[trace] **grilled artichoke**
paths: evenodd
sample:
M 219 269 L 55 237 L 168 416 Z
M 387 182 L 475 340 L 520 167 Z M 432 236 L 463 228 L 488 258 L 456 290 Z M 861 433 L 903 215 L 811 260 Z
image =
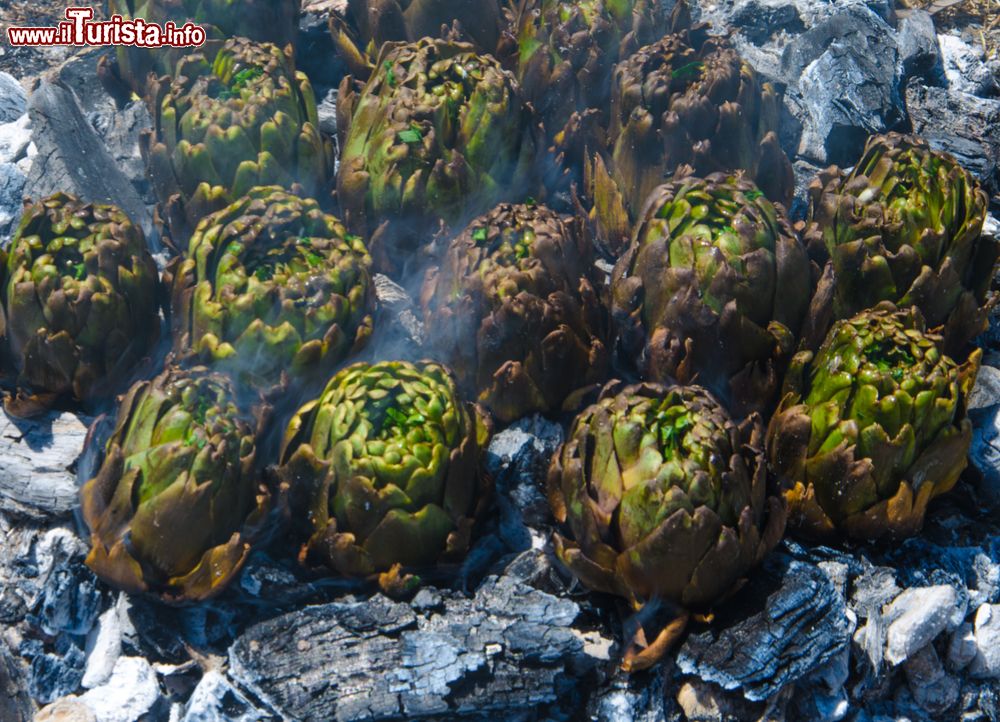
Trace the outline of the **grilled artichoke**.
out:
M 647 383 L 622 388 L 613 382 L 599 401 L 576 418 L 565 444 L 552 460 L 548 479 L 550 503 L 558 521 L 567 523 L 572 539 L 555 534 L 556 554 L 588 588 L 625 597 L 636 609 L 654 599 L 688 610 L 706 609 L 721 599 L 779 541 L 784 529 L 784 508 L 777 497 L 767 497 L 762 424 L 756 414 L 738 425 L 708 392 L 698 386 L 669 386 Z M 669 627 L 647 646 L 640 634 L 632 643 L 625 657 L 625 669 L 641 669 L 657 661 L 677 633 L 676 627 Z
M 159 334 L 158 273 L 141 232 L 118 207 L 87 203 L 68 195 L 59 193 L 28 206 L 10 247 L 0 254 L 0 337 L 6 369 L 17 375 L 18 397 L 7 402 L 10 412 L 24 416 L 38 413 L 59 397 L 85 402 L 112 395 L 117 385 L 126 381 L 140 360 L 147 354 Z
M 703 26 L 685 32 L 669 34 L 617 64 L 613 75 L 610 125 L 606 153 L 595 155 L 587 169 L 595 219 L 614 253 L 630 236 L 630 224 L 641 213 L 644 202 L 656 186 L 683 166 L 688 166 L 698 175 L 743 170 L 772 201 L 790 202 L 794 181 L 791 165 L 781 148 L 776 133 L 779 122 L 777 94 L 770 84 L 761 82 L 752 69 L 723 38 L 709 37 Z
M 467 40 L 486 53 L 495 53 L 505 26 L 499 0 L 389 0 L 348 0 L 345 17 L 335 12 L 330 13 L 330 29 L 338 52 L 355 76 L 362 79 L 370 77 L 381 49 L 387 42 L 413 42 L 426 37 L 446 37 L 452 40 Z
M 470 396 L 477 396 L 499 421 L 508 422 L 532 412 L 554 412 L 573 391 L 603 382 L 609 364 L 605 342 L 607 323 L 596 293 L 587 275 L 591 266 L 590 248 L 578 222 L 564 219 L 544 206 L 503 204 L 471 224 L 450 246 L 441 268 L 430 271 L 421 294 L 427 328 L 433 329 L 436 344 Z
M 514 80 L 491 56 L 477 55 L 471 45 L 424 38 L 416 43 L 388 46 L 375 73 L 360 93 L 355 93 L 348 77 L 341 86 L 338 122 L 343 141 L 337 193 L 350 230 L 369 238 L 378 266 L 397 271 L 411 251 L 434 232 L 442 220 L 449 225 L 462 224 L 493 207 L 499 201 L 524 197 L 535 150 L 531 121 Z
M 85 563 L 112 586 L 131 593 L 151 591 L 172 602 L 203 600 L 219 593 L 237 576 L 249 553 L 251 542 L 268 509 L 269 497 L 264 487 L 258 485 L 255 467 L 255 432 L 251 418 L 232 403 L 235 391 L 225 377 L 200 368 L 185 370 L 170 368 L 153 380 L 136 383 L 119 404 L 116 425 L 106 447 L 106 454 L 98 473 L 81 490 L 82 513 L 91 533 L 91 550 Z
M 151 96 L 154 116 L 154 134 L 145 138 L 145 151 L 151 179 L 166 210 L 168 221 L 177 238 L 188 238 L 190 229 L 205 215 L 228 205 L 258 185 L 281 185 L 307 197 L 318 197 L 326 186 L 333 148 L 320 136 L 314 94 L 306 76 L 294 69 L 290 50 L 235 37 L 226 41 L 213 60 L 200 52 L 183 57 L 173 78 L 163 77 L 154 83 Z
M 981 353 L 978 349 L 961 366 L 940 351 L 941 337 L 927 333 L 917 309 L 899 310 L 887 302 L 850 319 L 837 322 L 817 354 L 805 350 L 795 357 L 786 381 L 786 393 L 768 430 L 768 455 L 789 506 L 789 526 L 809 538 L 828 539 L 839 533 L 858 539 L 908 536 L 920 530 L 929 500 L 951 489 L 966 465 L 972 426 L 966 415 L 966 402 L 977 375 Z
M 556 147 L 565 150 L 590 139 L 586 132 L 592 125 L 606 127 L 606 111 L 610 104 L 612 69 L 616 63 L 662 35 L 667 23 L 659 3 L 649 0 L 584 0 L 580 2 L 566 2 L 562 0 L 526 0 L 516 4 L 512 19 L 512 32 L 516 35 L 515 64 L 524 95 L 537 111 Z
M 335 365 L 366 342 L 371 333 L 374 296 L 369 257 L 360 238 L 350 235 L 336 218 L 322 212 L 315 200 L 301 199 L 277 187 L 259 187 L 226 208 L 203 219 L 190 240 L 187 256 L 178 260 L 173 280 L 173 328 L 175 351 L 182 355 L 191 352 L 202 361 L 232 374 L 251 387 L 263 392 L 282 385 L 279 380 L 326 378 Z
M 738 176 L 714 174 L 705 179 L 686 177 L 658 187 L 650 196 L 630 246 L 617 263 L 612 278 L 612 310 L 616 331 L 616 349 L 621 363 L 649 380 L 693 382 L 706 386 L 740 416 L 753 411 L 768 412 L 778 400 L 781 376 L 792 354 L 809 305 L 811 288 L 811 268 L 806 252 L 783 215 L 750 181 Z
M 227 37 L 238 36 L 261 42 L 270 42 L 282 47 L 294 42 L 298 30 L 300 0 L 108 0 L 109 16 L 118 15 L 127 20 L 139 18 L 162 26 L 169 21 L 182 28 L 189 21 L 205 28 L 207 37 L 206 46 L 216 49 Z M 172 74 L 178 62 L 191 48 L 144 48 L 133 45 L 123 45 L 116 48 L 117 74 L 136 94 L 144 95 L 149 74 L 156 76 Z
M 299 557 L 308 563 L 323 565 L 346 576 L 368 577 L 400 565 L 409 568 L 461 557 L 467 551 L 474 520 L 487 500 L 487 485 L 478 463 L 489 437 L 489 421 L 476 407 L 461 403 L 449 371 L 434 363 L 383 362 L 354 364 L 334 375 L 320 397 L 302 407 L 289 424 L 282 447 L 278 478 L 288 489 L 294 514 L 308 525 L 309 538 Z
M 834 270 L 833 317 L 847 318 L 884 300 L 902 306 L 916 305 L 930 327 L 943 332 L 946 353 L 961 354 L 966 343 L 987 328 L 989 290 L 1000 249 L 996 239 L 982 235 L 988 204 L 986 192 L 949 154 L 932 151 L 925 140 L 892 133 L 870 138 L 860 161 L 845 177 L 835 167 L 820 176 L 810 187 L 810 221 L 805 237 L 810 253 L 821 262 L 830 259 Z

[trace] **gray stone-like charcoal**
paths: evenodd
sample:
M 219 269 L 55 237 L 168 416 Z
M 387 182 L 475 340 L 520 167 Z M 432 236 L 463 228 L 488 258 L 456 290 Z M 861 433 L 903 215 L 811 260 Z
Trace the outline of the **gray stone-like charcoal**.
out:
M 780 572 L 780 587 L 768 597 L 763 611 L 724 629 L 717 629 L 690 636 L 679 651 L 677 662 L 680 671 L 717 684 L 726 689 L 742 688 L 745 698 L 754 701 L 767 700 L 786 685 L 800 679 L 829 661 L 847 646 L 851 630 L 845 602 L 827 576 L 818 567 L 790 560 Z
M 234 679 L 273 706 L 278 713 L 299 720 L 382 720 L 444 715 L 456 717 L 490 714 L 506 719 L 558 702 L 569 680 L 582 676 L 608 657 L 608 645 L 596 634 L 593 639 L 571 626 L 580 611 L 576 603 L 535 590 L 508 577 L 489 577 L 471 598 L 446 598 L 439 612 L 417 612 L 411 605 L 394 602 L 380 595 L 366 601 L 335 603 L 310 607 L 251 626 L 229 650 L 230 672 Z
M 959 91 L 937 87 L 930 87 L 917 83 L 910 83 L 905 92 L 906 104 L 914 132 L 926 138 L 932 147 L 953 154 L 962 165 L 977 176 L 993 195 L 1000 191 L 1000 100 L 980 97 Z
M 32 93 L 28 104 L 38 155 L 33 163 L 24 194 L 33 198 L 40 198 L 58 191 L 70 193 L 89 201 L 114 204 L 121 208 L 150 236 L 152 231 L 152 220 L 145 203 L 82 113 L 73 91 L 60 81 L 41 80 Z
M 782 58 L 782 71 L 786 79 L 795 79 L 797 86 L 788 91 L 804 111 L 799 117 L 804 127 L 796 152 L 812 162 L 851 165 L 860 154 L 869 134 L 895 129 L 906 115 L 900 85 L 899 54 L 890 26 L 878 15 L 864 7 L 849 7 L 799 36 L 785 48 Z
M 487 450 L 485 466 L 495 484 L 500 520 L 500 536 L 510 549 L 519 551 L 542 545 L 547 534 L 543 530 L 553 522 L 545 494 L 544 481 L 550 460 L 564 439 L 562 427 L 538 415 L 517 422 L 494 437 Z
M 30 719 L 33 713 L 33 705 L 27 691 L 23 672 L 4 642 L 0 640 L 0 719 L 13 722 Z
M 84 446 L 89 420 L 69 413 L 52 412 L 38 419 L 28 420 L 16 419 L 0 411 L 0 490 L 4 513 L 37 521 L 47 519 L 68 517 L 77 503 L 77 487 L 74 466 Z
M 5 72 L 0 72 L 0 124 L 14 121 L 26 112 L 27 104 L 26 93 L 16 78 Z

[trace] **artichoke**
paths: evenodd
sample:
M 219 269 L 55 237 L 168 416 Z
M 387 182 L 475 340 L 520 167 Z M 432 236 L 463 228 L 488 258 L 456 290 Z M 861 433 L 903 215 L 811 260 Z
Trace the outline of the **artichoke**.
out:
M 145 151 L 151 178 L 176 236 L 187 239 L 189 230 L 205 215 L 228 205 L 257 185 L 281 185 L 307 197 L 317 197 L 326 187 L 333 149 L 320 135 L 314 94 L 306 76 L 294 69 L 290 50 L 235 37 L 225 42 L 213 60 L 201 53 L 186 55 L 178 64 L 175 77 L 158 79 L 151 92 L 154 117 L 154 133 L 145 137 Z
M 578 416 L 564 445 L 552 460 L 548 478 L 550 503 L 558 522 L 567 523 L 573 539 L 554 535 L 557 555 L 589 589 L 625 597 L 636 610 L 654 599 L 690 611 L 707 609 L 722 598 L 779 541 L 784 529 L 784 508 L 777 497 L 766 497 L 766 470 L 763 455 L 763 426 L 756 414 L 737 424 L 708 392 L 697 386 L 669 386 L 647 383 L 625 387 L 613 383 L 607 387 L 601 399 Z M 648 646 L 639 634 L 624 657 L 626 670 L 650 666 L 661 656 L 679 630 L 671 624 Z
M 257 482 L 255 433 L 252 419 L 232 402 L 235 391 L 227 378 L 202 368 L 183 370 L 170 368 L 153 380 L 136 383 L 119 404 L 115 428 L 106 445 L 106 455 L 98 472 L 81 490 L 82 513 L 91 533 L 91 549 L 85 563 L 109 584 L 130 593 L 153 592 L 172 602 L 204 600 L 219 593 L 238 575 L 268 509 L 269 495 Z
M 830 259 L 834 271 L 833 312 L 835 318 L 847 318 L 884 300 L 902 306 L 916 305 L 930 327 L 943 332 L 946 353 L 963 353 L 965 344 L 987 328 L 990 285 L 1000 249 L 996 239 L 982 235 L 989 199 L 976 181 L 949 154 L 932 151 L 924 139 L 892 133 L 870 138 L 860 161 L 846 176 L 833 167 L 810 185 L 810 222 L 805 237 L 810 252 L 821 262 Z
M 592 263 L 591 254 L 579 222 L 564 219 L 544 206 L 503 204 L 475 221 L 451 243 L 441 267 L 428 273 L 422 296 L 427 328 L 433 329 L 437 344 L 470 396 L 476 396 L 500 421 L 509 422 L 532 412 L 557 412 L 565 399 L 578 388 L 602 383 L 608 366 L 604 312 L 588 275 Z
M 977 374 L 981 352 L 977 350 L 961 366 L 940 351 L 942 337 L 926 332 L 922 317 L 915 308 L 900 310 L 885 302 L 850 319 L 837 322 L 819 351 L 798 353 L 789 369 L 785 395 L 768 429 L 768 455 L 789 508 L 789 526 L 809 538 L 828 539 L 839 533 L 858 539 L 907 536 L 919 532 L 929 500 L 951 489 L 966 465 L 972 426 L 966 415 L 966 403 Z
M 465 40 L 474 44 L 482 51 L 492 53 L 497 49 L 504 27 L 503 14 L 498 0 L 358 0 L 347 0 L 346 17 L 334 12 L 330 13 L 330 30 L 339 53 L 355 76 L 366 80 L 371 74 L 382 46 L 389 42 L 413 42 L 425 37 L 446 37 L 453 40 Z
M 247 385 L 263 392 L 277 386 L 282 375 L 301 380 L 327 377 L 335 365 L 366 342 L 371 333 L 374 295 L 369 256 L 360 238 L 350 235 L 335 217 L 323 213 L 315 200 L 301 199 L 277 187 L 262 187 L 202 220 L 190 240 L 187 256 L 178 260 L 173 280 L 173 329 L 175 349 L 180 355 L 190 352 L 206 363 L 232 373 Z
M 487 500 L 487 482 L 480 470 L 480 458 L 489 437 L 488 419 L 474 406 L 461 403 L 450 373 L 435 363 L 382 362 L 353 364 L 333 376 L 320 396 L 302 407 L 290 422 L 282 446 L 278 478 L 289 491 L 293 513 L 308 524 L 310 537 L 300 556 L 307 563 L 320 564 L 347 576 L 367 577 L 400 565 L 407 567 L 432 565 L 439 560 L 458 559 L 468 548 L 474 519 Z
M 116 206 L 87 203 L 69 195 L 58 193 L 27 207 L 11 244 L 0 256 L 0 337 L 6 369 L 16 375 L 21 392 L 7 404 L 12 413 L 30 415 L 44 409 L 59 396 L 86 403 L 112 394 L 150 350 L 159 334 L 158 273 L 140 229 Z
M 338 178 L 338 195 L 349 229 L 370 239 L 377 264 L 388 270 L 397 270 L 411 251 L 443 221 L 449 225 L 463 224 L 505 199 L 521 199 L 527 190 L 535 148 L 531 122 L 515 80 L 490 56 L 477 54 L 471 45 L 425 38 L 415 43 L 386 46 L 375 74 L 359 94 L 353 91 L 348 77 L 341 86 L 338 122 L 342 137 L 342 154 Z
M 108 0 L 109 16 L 119 15 L 126 20 L 139 19 L 161 25 L 171 21 L 179 28 L 190 22 L 203 26 L 207 36 L 206 46 L 217 48 L 228 37 L 239 36 L 260 42 L 270 42 L 282 47 L 294 42 L 298 31 L 300 0 Z M 132 90 L 140 95 L 144 93 L 150 72 L 156 76 L 172 74 L 178 62 L 191 48 L 144 48 L 133 45 L 123 45 L 116 48 L 117 74 Z
M 622 364 L 649 380 L 693 382 L 706 386 L 740 416 L 753 411 L 768 412 L 777 401 L 782 374 L 793 353 L 810 302 L 811 268 L 806 252 L 779 208 L 766 199 L 753 183 L 739 176 L 714 174 L 704 179 L 686 176 L 656 188 L 650 196 L 630 246 L 617 263 L 612 278 L 612 310 L 616 331 L 616 351 Z
M 610 104 L 612 69 L 616 63 L 662 35 L 667 23 L 659 3 L 652 0 L 584 0 L 580 3 L 561 0 L 527 0 L 517 4 L 512 19 L 512 32 L 516 35 L 515 64 L 524 95 L 542 118 L 549 137 L 556 147 L 564 149 L 588 141 L 589 137 L 579 135 L 592 126 L 606 127 L 607 118 L 603 116 Z
M 618 63 L 613 73 L 611 111 L 606 153 L 595 155 L 587 167 L 587 184 L 592 195 L 593 214 L 614 253 L 630 236 L 630 227 L 652 190 L 683 166 L 691 167 L 696 175 L 743 170 L 771 200 L 789 203 L 794 185 L 793 170 L 778 141 L 779 99 L 771 84 L 761 82 L 753 70 L 722 37 L 709 37 L 702 26 L 687 32 L 670 34 Z

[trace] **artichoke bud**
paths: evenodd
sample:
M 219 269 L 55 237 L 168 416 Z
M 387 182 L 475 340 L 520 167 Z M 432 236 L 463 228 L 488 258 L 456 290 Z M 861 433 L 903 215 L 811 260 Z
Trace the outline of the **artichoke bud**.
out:
M 780 206 L 773 205 L 753 183 L 739 175 L 714 174 L 706 178 L 682 177 L 655 189 L 648 199 L 631 244 L 616 265 L 612 279 L 612 310 L 621 362 L 651 380 L 691 382 L 696 379 L 724 400 L 736 415 L 769 411 L 777 401 L 780 380 L 794 350 L 811 298 L 811 268 L 806 252 L 789 225 Z
M 981 352 L 977 351 L 960 365 L 942 352 L 943 337 L 928 332 L 920 312 L 914 308 L 900 310 L 887 302 L 834 325 L 819 351 L 796 356 L 795 373 L 790 373 L 785 395 L 767 433 L 769 455 L 790 510 L 790 526 L 807 537 L 827 539 L 840 534 L 859 539 L 911 536 L 921 529 L 928 501 L 952 489 L 966 465 L 972 426 L 966 415 L 966 404 L 978 371 Z
M 374 577 L 399 565 L 410 568 L 457 560 L 467 551 L 473 524 L 488 500 L 489 485 L 479 461 L 488 439 L 489 421 L 477 407 L 461 402 L 449 371 L 436 363 L 381 362 L 353 364 L 334 375 L 318 398 L 302 407 L 290 422 L 282 447 L 278 477 L 289 491 L 291 509 L 308 539 L 300 557 L 308 565 L 318 565 L 348 576 Z
M 977 181 L 948 154 L 932 150 L 924 139 L 893 133 L 870 137 L 860 160 L 846 176 L 835 167 L 818 177 L 810 187 L 810 216 L 805 237 L 810 253 L 820 263 L 830 262 L 835 272 L 833 312 L 837 318 L 847 318 L 882 301 L 919 308 L 929 326 L 943 333 L 947 353 L 962 355 L 968 343 L 988 326 L 987 313 L 992 301 L 990 286 L 1000 249 L 1000 242 L 982 233 L 989 199 Z
M 175 76 L 159 78 L 153 90 L 154 129 L 144 148 L 158 195 L 171 217 L 182 211 L 192 228 L 201 217 L 236 200 L 252 186 L 277 184 L 300 190 L 303 196 L 315 197 L 327 187 L 333 148 L 316 132 L 317 114 L 313 93 L 304 75 L 295 71 L 290 49 L 233 37 L 215 51 L 186 55 Z M 178 237 L 188 237 L 183 229 L 173 229 Z
M 370 80 L 355 100 L 353 114 L 340 116 L 340 134 L 344 139 L 337 191 L 349 228 L 362 235 L 373 233 L 373 252 L 379 267 L 396 272 L 405 261 L 405 255 L 432 236 L 441 222 L 450 225 L 467 221 L 504 198 L 522 197 L 530 185 L 534 151 L 533 129 L 516 82 L 490 55 L 477 55 L 472 45 L 424 38 L 414 43 L 388 46 Z
M 611 73 L 615 63 L 661 35 L 667 23 L 659 4 L 645 0 L 586 0 L 582 2 L 565 2 L 561 0 L 532 0 L 518 5 L 511 22 L 517 41 L 515 52 L 518 79 L 526 96 L 541 117 L 549 137 L 561 150 L 576 154 L 593 138 L 587 136 L 588 125 L 581 117 L 593 114 L 603 116 L 611 98 Z
M 129 593 L 152 592 L 169 602 L 199 601 L 219 594 L 239 574 L 269 508 L 269 494 L 259 483 L 255 465 L 256 447 L 253 417 L 233 403 L 235 391 L 227 378 L 201 367 L 183 370 L 171 367 L 153 380 L 139 382 L 121 399 L 113 432 L 106 445 L 104 460 L 95 477 L 81 488 L 82 515 L 91 532 L 91 549 L 85 563 L 108 583 Z
M 362 239 L 349 233 L 337 218 L 323 212 L 315 200 L 301 198 L 278 187 L 256 187 L 226 208 L 204 218 L 191 237 L 187 256 L 174 262 L 172 283 L 173 305 L 172 323 L 175 351 L 231 373 L 244 385 L 264 393 L 280 386 L 285 375 L 298 382 L 324 378 L 339 363 L 366 343 L 372 331 L 374 291 L 370 270 L 371 260 Z
M 620 388 L 610 384 L 600 400 L 576 417 L 566 442 L 552 460 L 548 480 L 551 506 L 572 536 L 554 535 L 557 555 L 588 588 L 625 597 L 636 609 L 655 599 L 688 611 L 708 609 L 733 588 L 779 540 L 784 528 L 784 512 L 777 499 L 766 497 L 766 472 L 762 447 L 763 428 L 756 414 L 739 426 L 707 391 L 698 386 L 669 386 L 647 383 Z M 631 670 L 651 665 L 666 650 L 662 635 L 674 632 L 667 627 L 656 642 L 625 660 Z
M 454 368 L 464 390 L 489 408 L 498 420 L 508 422 L 533 412 L 555 413 L 578 388 L 595 386 L 603 379 L 608 367 L 607 320 L 589 275 L 592 262 L 590 247 L 579 220 L 567 219 L 539 204 L 502 204 L 470 224 L 450 245 L 441 266 L 428 274 L 422 293 L 426 327 L 434 329 L 440 355 Z
M 144 95 L 150 72 L 157 76 L 178 74 L 178 64 L 183 63 L 190 54 L 217 49 L 227 38 L 238 36 L 283 47 L 295 41 L 298 30 L 301 0 L 159 0 L 108 0 L 108 16 L 120 15 L 126 20 L 140 19 L 163 26 L 168 20 L 181 29 L 188 21 L 204 28 L 207 36 L 206 44 L 200 48 L 165 48 L 153 49 L 134 46 L 119 46 L 116 51 L 118 79 L 124 82 L 135 94 Z
M 777 99 L 767 83 L 763 83 L 726 40 L 693 30 L 669 34 L 620 61 L 612 75 L 609 129 L 603 160 L 621 197 L 617 205 L 609 208 L 606 201 L 596 205 L 592 216 L 607 237 L 612 251 L 617 253 L 627 240 L 626 229 L 621 229 L 620 215 L 634 220 L 641 216 L 646 198 L 663 180 L 687 166 L 700 176 L 721 172 L 741 171 L 775 202 L 789 203 L 795 182 L 790 163 L 776 145 L 777 119 Z M 588 192 L 594 197 L 610 195 L 602 186 L 593 183 Z M 588 175 L 594 181 L 600 177 L 593 169 Z
M 141 230 L 116 206 L 91 204 L 60 192 L 43 200 L 28 205 L 10 246 L 0 254 L 0 345 L 4 349 L 0 357 L 4 370 L 17 378 L 18 394 L 5 402 L 9 411 L 21 415 L 37 414 L 59 397 L 78 402 L 92 402 L 112 395 L 146 356 L 159 336 L 159 276 Z
M 414 42 L 423 38 L 444 38 L 469 42 L 484 52 L 497 55 L 497 49 L 506 26 L 502 4 L 496 0 L 480 0 L 472 4 L 466 0 L 440 0 L 430 3 L 419 0 L 348 0 L 345 14 L 330 12 L 329 28 L 338 53 L 356 77 L 366 81 L 376 67 L 380 52 L 386 44 L 400 42 Z

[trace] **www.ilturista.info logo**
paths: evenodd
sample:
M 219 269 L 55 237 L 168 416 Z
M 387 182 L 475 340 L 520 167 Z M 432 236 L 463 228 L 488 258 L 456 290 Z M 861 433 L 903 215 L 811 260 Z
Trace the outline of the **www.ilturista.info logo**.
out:
M 9 27 L 6 33 L 11 46 L 80 46 L 129 45 L 146 48 L 167 47 L 197 47 L 203 45 L 206 39 L 205 28 L 188 22 L 180 26 L 170 20 L 161 25 L 147 22 L 140 18 L 128 19 L 116 14 L 106 21 L 93 21 L 94 11 L 92 7 L 72 7 L 65 10 L 67 20 L 59 23 L 57 27 Z

